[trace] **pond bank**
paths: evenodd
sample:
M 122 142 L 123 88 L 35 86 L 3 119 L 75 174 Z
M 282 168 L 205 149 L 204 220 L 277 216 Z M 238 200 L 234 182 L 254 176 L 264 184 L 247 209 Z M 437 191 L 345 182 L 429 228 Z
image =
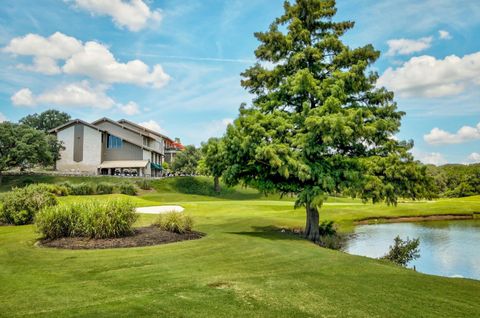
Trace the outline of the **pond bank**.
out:
M 435 214 L 427 215 L 405 216 L 390 216 L 372 217 L 368 217 L 364 218 L 354 221 L 354 225 L 374 224 L 379 223 L 392 223 L 415 222 L 427 221 L 454 220 L 468 220 L 475 219 L 480 217 L 480 212 L 473 212 L 475 213 L 461 214 Z

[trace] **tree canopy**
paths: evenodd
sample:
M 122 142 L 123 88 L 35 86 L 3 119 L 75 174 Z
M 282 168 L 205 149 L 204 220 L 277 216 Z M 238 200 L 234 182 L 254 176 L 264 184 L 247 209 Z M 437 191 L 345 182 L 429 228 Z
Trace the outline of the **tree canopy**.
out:
M 171 169 L 176 173 L 187 174 L 193 174 L 197 173 L 198 164 L 201 157 L 201 154 L 199 149 L 192 145 L 187 145 L 185 149 L 177 153 L 175 159 L 171 165 Z
M 199 163 L 199 165 L 201 172 L 214 177 L 214 187 L 216 192 L 220 192 L 220 186 L 219 179 L 225 170 L 225 151 L 223 142 L 221 138 L 215 138 L 211 137 L 206 143 L 202 143 L 201 151 L 202 157 Z
M 255 52 L 259 62 L 242 73 L 242 86 L 255 96 L 251 107 L 241 106 L 239 117 L 228 127 L 225 137 L 226 160 L 227 166 L 224 177 L 229 186 L 241 182 L 267 192 L 272 191 L 297 194 L 296 206 L 305 206 L 307 214 L 305 234 L 310 240 L 317 241 L 319 237 L 318 225 L 319 221 L 318 209 L 329 195 L 339 193 L 360 197 L 365 201 L 396 203 L 399 197 L 419 198 L 430 197 L 425 169 L 417 164 L 409 152 L 414 142 L 398 141 L 393 137 L 399 130 L 403 112 L 397 110 L 393 92 L 376 87 L 377 73 L 368 70 L 381 54 L 370 45 L 352 49 L 342 42 L 341 37 L 355 25 L 352 21 L 337 22 L 333 19 L 337 11 L 333 0 L 298 0 L 294 3 L 285 2 L 283 15 L 272 23 L 268 31 L 255 33 L 255 37 L 261 42 Z
M 19 121 L 20 123 L 42 131 L 47 132 L 50 130 L 66 123 L 71 120 L 71 116 L 67 113 L 52 109 L 43 112 L 39 114 L 35 113 L 35 114 L 25 116 Z
M 1 181 L 1 172 L 13 168 L 29 168 L 36 165 L 43 165 L 45 166 L 53 163 L 53 158 L 47 135 L 40 131 L 25 125 L 21 125 L 8 122 L 0 123 L 0 183 Z

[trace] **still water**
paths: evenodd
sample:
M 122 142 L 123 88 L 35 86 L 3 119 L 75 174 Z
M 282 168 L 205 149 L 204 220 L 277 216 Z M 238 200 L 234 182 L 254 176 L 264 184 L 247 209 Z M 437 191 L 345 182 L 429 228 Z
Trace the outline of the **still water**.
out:
M 377 258 L 386 254 L 395 237 L 399 234 L 402 239 L 420 237 L 420 258 L 410 263 L 408 267 L 416 267 L 417 271 L 429 274 L 451 277 L 462 277 L 480 280 L 480 219 L 475 220 L 439 221 L 366 225 L 360 225 L 355 228 L 355 235 L 347 244 L 345 251 L 351 254 Z

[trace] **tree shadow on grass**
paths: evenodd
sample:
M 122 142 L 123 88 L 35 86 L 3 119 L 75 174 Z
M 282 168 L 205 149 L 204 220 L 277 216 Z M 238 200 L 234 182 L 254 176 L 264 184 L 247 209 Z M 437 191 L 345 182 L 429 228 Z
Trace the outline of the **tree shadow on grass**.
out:
M 253 231 L 231 232 L 226 232 L 229 234 L 243 235 L 258 238 L 262 238 L 272 240 L 301 240 L 305 239 L 298 233 L 295 233 L 290 230 L 275 226 L 256 226 L 252 227 Z

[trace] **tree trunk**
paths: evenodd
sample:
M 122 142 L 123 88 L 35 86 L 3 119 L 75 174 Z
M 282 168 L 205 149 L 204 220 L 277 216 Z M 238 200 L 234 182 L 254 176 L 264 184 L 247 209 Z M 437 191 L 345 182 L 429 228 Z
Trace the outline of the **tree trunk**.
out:
M 306 238 L 311 241 L 316 242 L 320 241 L 319 240 L 319 213 L 317 207 L 312 207 L 308 204 L 307 203 L 306 210 L 306 217 L 305 238 Z
M 2 180 L 3 176 L 2 172 L 0 170 L 0 186 L 2 184 Z
M 220 185 L 219 178 L 220 177 L 216 176 L 214 178 L 214 189 L 216 193 L 219 193 L 220 191 Z

